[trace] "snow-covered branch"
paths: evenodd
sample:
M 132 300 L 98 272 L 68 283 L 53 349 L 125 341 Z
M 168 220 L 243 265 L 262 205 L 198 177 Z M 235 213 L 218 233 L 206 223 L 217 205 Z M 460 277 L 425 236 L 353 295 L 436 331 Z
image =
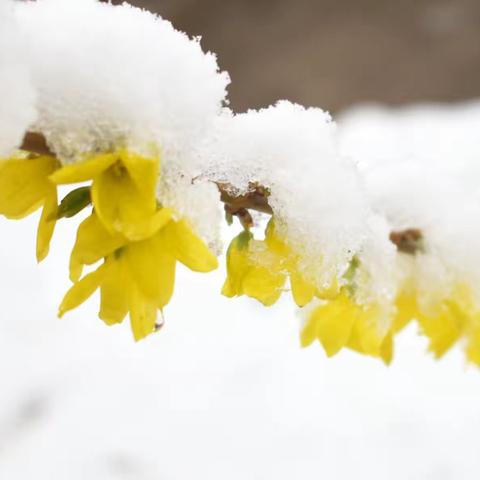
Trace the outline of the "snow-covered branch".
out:
M 222 200 L 228 221 L 237 216 L 244 229 L 231 240 L 227 253 L 227 276 L 222 293 L 229 297 L 248 295 L 270 306 L 288 289 L 303 317 L 301 340 L 305 346 L 318 339 L 330 356 L 345 346 L 390 362 L 394 336 L 409 322 L 417 320 L 423 333 L 429 337 L 431 350 L 439 357 L 458 340 L 465 342 L 468 359 L 480 364 L 480 267 L 478 247 L 480 211 L 476 140 L 461 150 L 469 153 L 459 160 L 456 149 L 449 151 L 441 141 L 455 145 L 464 142 L 462 125 L 443 123 L 436 143 L 422 144 L 420 135 L 408 122 L 396 145 L 384 116 L 372 131 L 355 126 L 355 115 L 337 124 L 320 108 L 306 108 L 284 100 L 267 108 L 238 114 L 227 109 L 228 73 L 220 71 L 214 54 L 203 52 L 198 39 L 190 39 L 163 19 L 125 4 L 116 6 L 94 0 L 18 2 L 11 0 L 0 4 L 0 89 L 4 97 L 0 110 L 0 212 L 8 218 L 21 218 L 42 207 L 37 240 L 37 259 L 46 257 L 57 219 L 71 217 L 84 208 L 94 207 L 80 226 L 70 260 L 70 277 L 73 283 L 60 306 L 60 316 L 81 304 L 99 289 L 101 298 L 100 317 L 108 324 L 119 323 L 129 314 L 135 339 L 140 339 L 156 330 L 158 310 L 163 311 L 172 297 L 177 261 L 198 272 L 207 272 L 217 267 L 222 247 Z M 71 185 L 70 193 L 59 203 L 57 185 Z

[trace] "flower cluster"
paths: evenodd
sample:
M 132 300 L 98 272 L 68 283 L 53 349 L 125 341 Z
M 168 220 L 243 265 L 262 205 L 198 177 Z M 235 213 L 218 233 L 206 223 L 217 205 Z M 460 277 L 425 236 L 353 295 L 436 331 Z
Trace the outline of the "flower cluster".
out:
M 268 306 L 275 304 L 283 293 L 289 290 L 303 320 L 299 339 L 304 347 L 318 340 L 329 357 L 346 348 L 391 362 L 396 334 L 414 320 L 430 342 L 430 349 L 438 358 L 459 341 L 464 342 L 467 359 L 480 365 L 480 262 L 478 250 L 480 202 L 475 154 L 452 166 L 453 153 L 446 145 L 465 142 L 474 153 L 477 141 L 443 135 L 438 147 L 417 145 L 404 151 L 404 138 L 414 138 L 408 117 L 403 137 L 382 149 L 391 134 L 385 131 L 386 120 L 370 130 L 358 125 L 355 114 L 336 125 L 327 112 L 282 101 L 268 108 L 235 114 L 226 107 L 227 73 L 219 71 L 214 54 L 202 52 L 198 39 L 190 39 L 162 18 L 127 5 L 116 6 L 94 0 L 18 2 L 6 0 L 0 6 L 0 67 L 10 74 L 0 77 L 0 89 L 5 99 L 0 108 L 0 213 L 9 218 L 22 218 L 42 208 L 37 237 L 37 260 L 46 258 L 56 222 L 90 208 L 87 217 L 80 223 L 70 259 L 71 286 L 60 305 L 59 316 L 77 307 L 98 291 L 100 295 L 99 317 L 108 325 L 119 324 L 129 315 L 134 338 L 139 341 L 159 328 L 158 316 L 172 298 L 177 261 L 196 272 L 209 272 L 217 268 L 221 242 L 221 201 L 229 223 L 237 216 L 243 229 L 231 240 L 226 256 L 227 277 L 221 290 L 226 297 L 249 296 Z M 59 185 L 72 189 L 59 203 L 56 190 Z
M 156 196 L 159 158 L 147 158 L 125 150 L 96 155 L 77 163 L 61 167 L 52 156 L 4 159 L 1 166 L 2 197 L 0 201 L 0 212 L 9 218 L 20 218 L 43 206 L 37 237 L 37 257 L 39 261 L 47 255 L 56 220 L 74 215 L 92 202 L 93 212 L 80 224 L 70 262 L 70 278 L 74 283 L 59 307 L 59 316 L 83 303 L 99 288 L 101 295 L 100 318 L 110 325 L 122 322 L 128 313 L 135 340 L 140 340 L 155 330 L 158 310 L 162 310 L 173 294 L 176 262 L 180 261 L 191 269 L 200 272 L 209 272 L 217 267 L 217 258 L 184 220 L 176 220 L 172 211 L 159 205 Z M 57 185 L 77 183 L 91 181 L 91 185 L 75 189 L 57 206 Z M 96 270 L 82 277 L 83 267 L 103 262 Z
M 271 306 L 279 299 L 286 287 L 287 280 L 293 299 L 298 307 L 305 307 L 306 317 L 301 333 L 301 346 L 308 346 L 317 340 L 322 344 L 328 356 L 335 355 L 345 346 L 361 353 L 381 358 L 387 363 L 391 362 L 393 351 L 392 332 L 401 329 L 392 325 L 390 330 L 382 332 L 380 326 L 384 320 L 382 310 L 378 305 L 372 304 L 363 305 L 355 299 L 355 277 L 359 264 L 356 257 L 352 258 L 350 265 L 340 282 L 334 280 L 328 287 L 322 289 L 309 278 L 307 272 L 300 267 L 298 254 L 276 234 L 273 219 L 267 225 L 264 240 L 255 240 L 250 230 L 245 230 L 232 240 L 227 253 L 227 277 L 222 292 L 227 297 L 245 295 L 257 300 L 266 306 Z M 405 315 L 405 307 L 398 315 Z

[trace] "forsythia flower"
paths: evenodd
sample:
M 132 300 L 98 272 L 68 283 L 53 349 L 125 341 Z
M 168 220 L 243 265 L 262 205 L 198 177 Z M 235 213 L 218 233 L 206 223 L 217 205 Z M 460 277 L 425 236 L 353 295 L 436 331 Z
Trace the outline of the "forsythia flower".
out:
M 162 216 L 157 210 L 156 188 L 159 172 L 159 160 L 156 158 L 150 159 L 122 148 L 115 152 L 95 155 L 83 161 L 67 165 L 55 172 L 50 178 L 55 184 L 69 184 L 92 180 L 91 195 L 95 210 L 99 218 L 110 233 L 120 233 L 130 240 L 136 241 L 151 235 L 157 230 L 162 222 Z
M 274 222 L 270 221 L 267 227 L 264 241 L 255 240 L 250 232 L 245 230 L 232 240 L 227 253 L 227 277 L 221 293 L 228 297 L 246 295 L 256 299 L 267 306 L 274 304 L 282 294 L 287 278 L 289 278 L 293 297 L 298 306 L 303 306 L 310 302 L 315 295 L 321 295 L 313 284 L 305 279 L 304 275 L 299 271 L 298 258 L 291 249 L 278 235 L 275 230 Z
M 301 346 L 308 346 L 317 338 L 329 356 L 335 355 L 344 346 L 368 355 L 382 358 L 386 363 L 390 363 L 393 353 L 393 336 L 403 329 L 409 322 L 416 320 L 422 333 L 429 339 L 429 350 L 439 359 L 458 341 L 465 338 L 466 359 L 480 366 L 480 309 L 476 306 L 469 288 L 464 285 L 458 285 L 449 298 L 440 299 L 430 307 L 420 306 L 414 289 L 406 287 L 397 297 L 395 302 L 396 312 L 390 330 L 382 334 L 377 327 L 381 320 L 381 312 L 375 307 L 366 307 L 358 305 L 350 297 L 345 289 L 337 298 L 314 308 L 310 313 L 301 333 Z
M 193 232 L 185 220 L 175 221 L 168 209 L 160 209 L 157 213 L 158 231 L 146 239 L 134 242 L 119 233 L 109 233 L 95 212 L 80 225 L 71 258 L 71 276 L 74 281 L 79 278 L 83 265 L 91 265 L 104 257 L 104 263 L 96 270 L 75 283 L 65 296 L 59 309 L 59 316 L 83 303 L 99 288 L 101 299 L 100 318 L 110 325 L 121 322 L 129 312 L 134 339 L 140 340 L 155 330 L 157 310 L 162 310 L 172 296 L 174 285 L 176 261 L 179 261 L 192 270 L 200 272 L 208 272 L 218 267 L 217 259 L 204 243 Z
M 348 347 L 361 353 L 382 358 L 386 364 L 391 362 L 393 351 L 392 336 L 390 332 L 386 333 L 380 332 L 378 327 L 381 311 L 375 306 L 362 306 L 355 303 L 344 289 L 339 296 L 316 307 L 311 311 L 301 333 L 301 343 L 304 347 L 312 344 L 315 339 L 319 340 L 329 357 L 335 355 L 344 347 Z
M 62 167 L 50 176 L 50 180 L 57 184 L 75 183 L 92 180 L 92 187 L 83 187 L 73 191 L 64 199 L 65 217 L 75 213 L 92 200 L 94 211 L 79 227 L 76 242 L 70 258 L 70 277 L 74 284 L 65 296 L 59 309 L 59 316 L 83 303 L 99 288 L 101 295 L 101 306 L 99 316 L 108 324 L 120 323 L 129 313 L 133 333 L 136 341 L 155 331 L 157 314 L 169 301 L 173 293 L 176 261 L 180 261 L 193 270 L 207 272 L 217 267 L 217 260 L 207 247 L 193 232 L 185 220 L 177 221 L 173 219 L 171 210 L 157 205 L 156 190 L 159 172 L 159 158 L 147 158 L 124 149 L 113 152 L 94 155 L 82 161 Z M 84 265 L 91 265 L 101 260 L 103 264 L 99 268 L 80 279 Z
M 256 299 L 267 306 L 274 304 L 280 296 L 286 280 L 286 274 L 283 269 L 281 260 L 274 252 L 270 252 L 263 242 L 253 239 L 252 233 L 246 230 L 232 240 L 227 253 L 227 277 L 222 290 L 222 294 L 228 297 L 246 295 Z
M 57 193 L 55 184 L 50 181 L 49 177 L 56 169 L 58 165 L 56 159 L 50 156 L 32 156 L 30 157 L 14 157 L 0 161 L 0 213 L 8 218 L 15 219 L 23 218 L 43 206 L 43 209 L 38 228 L 36 253 L 38 262 L 42 260 L 48 255 L 50 241 L 54 231 L 57 206 Z
M 452 294 L 449 298 L 440 299 L 432 306 L 426 307 L 419 304 L 415 291 L 411 288 L 406 288 L 397 299 L 398 314 L 394 326 L 398 331 L 412 319 L 416 319 L 423 334 L 430 340 L 429 349 L 436 358 L 440 358 L 458 341 L 463 338 L 467 341 L 465 347 L 467 359 L 480 366 L 480 309 L 476 306 L 469 288 L 465 285 L 457 285 Z

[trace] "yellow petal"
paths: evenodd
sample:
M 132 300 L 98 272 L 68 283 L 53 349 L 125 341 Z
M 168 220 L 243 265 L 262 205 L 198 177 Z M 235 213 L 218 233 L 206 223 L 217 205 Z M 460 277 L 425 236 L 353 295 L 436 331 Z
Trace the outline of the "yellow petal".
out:
M 386 365 L 390 365 L 391 362 L 393 358 L 393 348 L 394 350 L 393 341 L 393 336 L 391 332 L 389 332 L 383 341 L 380 348 L 380 356 Z
M 286 275 L 270 269 L 266 267 L 258 265 L 253 265 L 248 271 L 243 280 L 242 285 L 243 294 L 256 299 L 264 305 L 269 306 L 273 305 L 279 298 L 281 296 L 286 279 Z
M 453 302 L 444 302 L 439 308 L 438 313 L 431 315 L 420 314 L 418 320 L 422 331 L 430 340 L 429 350 L 433 352 L 436 358 L 439 358 L 445 354 L 461 336 L 466 320 L 463 314 Z
M 137 188 L 146 192 L 153 192 L 154 199 L 158 180 L 160 162 L 158 158 L 147 158 L 133 152 L 130 152 L 126 150 L 121 150 L 119 153 L 119 157 L 123 165 L 124 165 Z
M 265 241 L 270 251 L 286 259 L 288 257 L 291 255 L 291 249 L 287 244 L 278 234 L 275 228 L 275 224 L 272 217 L 267 226 L 265 233 Z
M 193 271 L 202 272 L 210 272 L 218 267 L 218 261 L 216 257 L 202 240 L 194 233 L 185 220 L 177 222 L 170 222 L 165 228 L 165 234 L 171 248 L 176 258 L 182 263 Z
M 167 208 L 161 208 L 155 212 L 150 216 L 147 217 L 142 220 L 139 219 L 135 224 L 125 225 L 118 231 L 111 231 L 111 236 L 120 235 L 131 242 L 140 241 L 149 238 L 156 234 L 160 230 L 172 220 L 172 211 Z
M 336 278 L 333 278 L 330 285 L 321 288 L 317 288 L 315 294 L 319 299 L 328 300 L 332 300 L 338 297 L 341 292 L 341 288 Z
M 279 262 L 284 264 L 289 272 L 290 276 L 290 284 L 292 295 L 296 304 L 300 307 L 302 307 L 309 303 L 314 297 L 316 290 L 315 286 L 305 280 L 304 276 L 298 272 L 298 258 L 293 253 L 290 247 L 277 233 L 273 219 L 271 219 L 268 224 L 266 229 L 265 240 L 269 252 L 273 255 L 277 257 Z
M 358 314 L 356 305 L 345 295 L 342 295 L 336 299 L 320 306 L 313 310 L 304 328 L 308 330 L 303 335 L 303 343 L 306 344 L 311 338 L 314 331 L 315 336 L 321 343 L 326 353 L 329 357 L 334 355 L 347 344 L 351 334 L 353 326 Z
M 58 205 L 57 192 L 56 187 L 52 184 L 48 195 L 46 196 L 42 213 L 38 226 L 37 237 L 37 247 L 36 249 L 37 261 L 40 262 L 48 255 L 50 244 L 50 242 L 54 232 L 56 221 L 55 216 Z
M 141 293 L 145 296 L 155 301 L 158 308 L 163 308 L 169 301 L 173 293 L 175 274 L 175 259 L 168 247 L 163 235 L 163 230 L 150 239 L 139 242 L 132 243 L 125 248 L 123 255 L 131 276 Z
M 167 208 L 161 208 L 155 212 L 152 216 L 148 217 L 143 223 L 139 224 L 135 227 L 139 237 L 142 239 L 151 237 L 165 226 L 168 225 L 172 218 L 172 211 Z M 130 236 L 135 236 L 132 232 Z
M 270 252 L 264 242 L 253 240 L 250 232 L 243 232 L 232 240 L 227 253 L 227 277 L 222 290 L 222 294 L 228 297 L 246 295 L 256 299 L 266 306 L 274 304 L 281 295 L 286 279 L 286 275 L 283 271 L 281 258 Z
M 69 277 L 72 282 L 76 282 L 81 278 L 83 271 L 84 264 L 77 259 L 75 255 L 71 254 L 69 264 Z
M 79 162 L 67 165 L 59 169 L 50 176 L 51 181 L 57 184 L 66 184 L 84 182 L 92 179 L 108 168 L 116 162 L 118 157 L 113 153 L 102 154 L 96 155 L 84 161 Z
M 0 162 L 0 214 L 4 215 L 8 218 L 21 218 L 40 208 L 51 191 L 52 184 L 47 177 L 55 170 L 57 163 L 53 157 L 45 156 L 31 158 L 16 158 L 5 160 Z
M 58 311 L 58 316 L 61 317 L 67 312 L 77 307 L 83 303 L 92 295 L 102 282 L 105 276 L 107 269 L 106 264 L 102 264 L 96 271 L 90 273 L 73 285 L 64 297 Z
M 127 241 L 121 234 L 110 234 L 100 221 L 94 212 L 81 223 L 78 229 L 75 244 L 71 254 L 70 263 L 70 276 L 72 281 L 76 281 L 80 277 L 83 265 L 90 265 L 95 263 L 125 245 Z
M 137 241 L 152 235 L 151 220 L 157 209 L 155 189 L 148 190 L 138 185 L 126 168 L 119 164 L 115 164 L 94 178 L 92 186 L 92 198 L 95 210 L 101 221 L 111 233 L 121 233 L 131 240 Z M 147 185 L 153 183 L 148 179 L 144 179 Z M 150 163 L 150 160 L 145 160 Z
M 157 316 L 157 310 L 155 301 L 146 297 L 133 283 L 129 291 L 129 307 L 132 332 L 135 340 L 138 341 L 144 338 L 155 331 L 155 327 Z
M 155 265 L 157 265 L 158 285 L 159 287 L 157 301 L 157 307 L 161 309 L 168 304 L 173 294 L 175 281 L 176 261 L 169 248 L 168 240 L 166 237 L 166 230 L 162 229 L 153 239 L 154 249 L 153 247 Z
M 300 343 L 302 347 L 307 347 L 311 345 L 317 338 L 316 331 L 316 322 L 310 316 L 303 326 L 300 335 Z
M 242 282 L 250 266 L 248 254 L 248 242 L 251 240 L 252 236 L 250 232 L 244 231 L 232 240 L 227 251 L 226 262 L 227 272 L 227 276 L 222 289 L 222 294 L 230 298 L 239 295 L 243 295 Z
M 243 279 L 242 284 L 243 293 L 251 297 L 256 299 L 267 306 L 273 305 L 278 300 L 282 293 L 286 281 L 287 275 L 284 269 L 283 255 L 279 254 L 271 249 L 267 243 L 255 240 L 251 240 L 248 245 L 248 250 L 250 267 L 247 271 Z
M 127 292 L 131 285 L 128 278 L 125 273 L 122 257 L 118 259 L 113 255 L 106 259 L 106 263 L 109 267 L 100 287 L 100 293 L 101 297 L 99 317 L 108 325 L 112 325 L 117 323 L 121 323 L 127 314 L 129 309 L 128 294 Z
M 348 347 L 360 353 L 377 357 L 381 357 L 381 348 L 386 336 L 386 332 L 382 332 L 380 326 L 382 322 L 382 314 L 379 309 L 374 306 L 360 306 L 356 305 L 357 313 L 350 338 L 348 342 Z
M 468 360 L 480 367 L 480 315 L 478 312 L 472 320 L 474 327 L 470 331 L 468 336 L 466 348 L 465 352 Z
M 158 273 L 159 277 L 159 293 L 157 299 L 157 308 L 162 309 L 169 303 L 174 291 L 175 280 L 176 262 L 174 258 L 168 255 L 161 255 L 156 259 L 159 271 Z
M 394 319 L 393 324 L 393 328 L 395 332 L 398 332 L 404 328 L 408 323 L 414 319 L 419 317 L 419 313 L 415 294 L 404 291 L 396 298 L 395 304 L 397 309 L 397 313 Z
M 307 282 L 301 274 L 294 272 L 290 274 L 290 283 L 291 287 L 292 295 L 296 304 L 300 307 L 307 305 L 313 298 L 315 294 L 316 288 L 313 284 Z

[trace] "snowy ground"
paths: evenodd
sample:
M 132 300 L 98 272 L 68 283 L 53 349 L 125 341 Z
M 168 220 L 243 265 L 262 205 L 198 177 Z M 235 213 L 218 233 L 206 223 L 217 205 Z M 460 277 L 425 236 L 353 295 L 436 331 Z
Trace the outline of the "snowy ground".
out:
M 425 354 L 426 343 L 412 327 L 399 336 L 396 357 L 391 367 L 347 351 L 328 361 L 319 345 L 303 350 L 299 348 L 297 320 L 289 298 L 268 310 L 247 299 L 229 300 L 219 296 L 224 271 L 203 275 L 180 270 L 174 300 L 166 312 L 166 328 L 145 341 L 135 344 L 126 325 L 108 328 L 96 319 L 96 300 L 58 321 L 54 315 L 67 284 L 67 257 L 73 238 L 60 224 L 49 259 L 39 267 L 34 264 L 34 237 L 36 217 L 19 222 L 0 221 L 1 248 L 0 379 L 0 479 L 81 480 L 140 480 L 351 479 L 477 479 L 480 466 L 477 441 L 480 428 L 480 371 L 465 365 L 462 354 L 456 349 L 438 363 Z

